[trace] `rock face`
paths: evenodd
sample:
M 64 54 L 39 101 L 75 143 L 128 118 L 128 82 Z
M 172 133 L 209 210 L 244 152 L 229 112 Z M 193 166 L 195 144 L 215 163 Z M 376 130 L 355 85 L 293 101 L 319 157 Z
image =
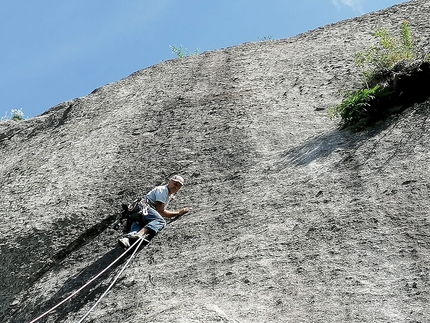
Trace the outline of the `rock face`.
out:
M 120 210 L 120 205 L 141 196 L 176 172 L 188 181 L 171 208 L 193 205 L 193 212 L 172 222 L 134 257 L 112 290 L 89 315 L 87 322 L 424 322 L 430 317 L 429 301 L 430 231 L 429 221 L 430 173 L 429 100 L 417 104 L 364 132 L 354 133 L 338 129 L 337 123 L 328 118 L 326 109 L 340 102 L 339 90 L 352 87 L 361 80 L 353 64 L 353 54 L 374 44 L 372 34 L 378 26 L 396 30 L 401 20 L 408 19 L 419 46 L 430 52 L 428 39 L 430 6 L 428 1 L 416 0 L 378 12 L 324 27 L 285 40 L 250 43 L 161 63 L 95 90 L 88 96 L 60 104 L 38 117 L 20 122 L 0 122 L 0 322 L 29 322 L 62 301 L 113 262 L 123 251 L 115 244 L 120 233 L 108 227 Z M 74 297 L 40 320 L 44 322 L 77 322 L 91 308 L 125 263 L 121 261 Z

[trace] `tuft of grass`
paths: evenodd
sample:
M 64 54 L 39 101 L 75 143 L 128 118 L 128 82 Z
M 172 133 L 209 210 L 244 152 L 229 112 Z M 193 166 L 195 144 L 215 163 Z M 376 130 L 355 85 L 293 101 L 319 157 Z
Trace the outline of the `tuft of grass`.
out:
M 173 54 L 174 54 L 179 58 L 181 58 L 193 55 L 198 55 L 199 53 L 199 49 L 197 49 L 193 52 L 189 52 L 185 47 L 184 49 L 182 45 L 178 46 L 180 47 L 173 46 L 171 45 L 170 47 Z
M 9 120 L 19 121 L 24 119 L 24 114 L 22 110 L 23 109 L 12 109 L 9 116 L 7 112 L 6 112 L 5 116 L 0 119 L 0 121 Z
M 259 41 L 269 41 L 273 40 L 273 37 L 269 35 L 269 36 L 258 37 Z

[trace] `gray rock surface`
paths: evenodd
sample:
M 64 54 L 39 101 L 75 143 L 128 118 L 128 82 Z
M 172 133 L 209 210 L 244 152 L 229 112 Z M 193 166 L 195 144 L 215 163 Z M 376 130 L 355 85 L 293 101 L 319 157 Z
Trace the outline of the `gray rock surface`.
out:
M 120 205 L 144 194 L 174 173 L 182 174 L 188 182 L 172 207 L 193 206 L 192 212 L 174 221 L 137 254 L 112 290 L 89 315 L 87 322 L 424 322 L 430 317 L 429 273 L 430 261 L 429 193 L 430 187 L 429 101 L 416 105 L 364 132 L 354 133 L 338 129 L 337 122 L 327 118 L 327 108 L 340 102 L 339 90 L 351 88 L 361 80 L 353 64 L 354 54 L 374 44 L 372 34 L 378 26 L 396 30 L 403 19 L 408 19 L 419 46 L 428 51 L 430 2 L 415 0 L 385 10 L 320 28 L 289 39 L 251 43 L 160 63 L 95 90 L 87 96 L 59 104 L 38 117 L 20 122 L 0 122 L 0 322 L 29 322 L 64 299 L 115 260 L 123 251 L 115 244 L 120 233 L 108 227 L 120 210 Z M 121 268 L 122 261 L 74 297 L 43 318 L 41 322 L 77 322 L 97 300 Z

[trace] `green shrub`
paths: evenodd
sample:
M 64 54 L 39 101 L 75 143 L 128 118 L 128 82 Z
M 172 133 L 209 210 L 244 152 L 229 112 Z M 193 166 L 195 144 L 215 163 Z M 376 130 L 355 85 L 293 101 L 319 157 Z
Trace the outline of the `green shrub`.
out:
M 170 46 L 172 53 L 174 53 L 178 58 L 187 57 L 185 56 L 195 55 L 199 54 L 199 49 L 197 49 L 193 52 L 192 53 L 190 52 L 185 48 L 181 45 L 178 47 L 174 46 Z
M 416 58 L 416 51 L 414 41 L 410 29 L 408 21 L 403 21 L 400 26 L 399 38 L 389 33 L 387 29 L 383 28 L 378 28 L 374 35 L 378 39 L 379 43 L 375 46 L 373 46 L 364 52 L 360 52 L 355 55 L 355 62 L 362 71 L 364 78 L 367 87 L 373 87 L 379 80 L 384 70 L 392 68 L 397 63 L 404 60 L 412 60 Z
M 370 89 L 365 88 L 356 91 L 348 92 L 342 102 L 342 103 L 335 107 L 329 108 L 329 114 L 330 118 L 340 117 L 342 120 L 342 127 L 352 127 L 357 129 L 365 125 L 375 117 L 380 112 L 375 110 L 375 103 L 376 103 L 389 95 L 390 91 L 377 85 Z
M 414 41 L 407 21 L 403 21 L 400 26 L 399 36 L 397 37 L 389 33 L 386 28 L 378 28 L 374 35 L 378 40 L 378 44 L 369 48 L 368 50 L 355 54 L 355 63 L 360 69 L 363 75 L 364 83 L 361 89 L 345 93 L 342 103 L 329 109 L 329 118 L 341 117 L 341 124 L 343 128 L 351 128 L 358 129 L 388 114 L 393 100 L 390 96 L 394 90 L 389 88 L 389 79 L 393 74 L 391 69 L 398 63 L 403 61 L 408 62 L 416 59 L 416 50 Z

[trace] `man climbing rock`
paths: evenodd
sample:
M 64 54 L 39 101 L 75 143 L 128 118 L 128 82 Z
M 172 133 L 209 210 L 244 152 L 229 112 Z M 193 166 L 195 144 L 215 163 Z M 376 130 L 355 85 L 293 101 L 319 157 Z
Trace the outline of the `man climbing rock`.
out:
M 174 198 L 176 193 L 181 189 L 184 184 L 184 178 L 178 175 L 174 175 L 169 181 L 167 185 L 158 186 L 151 190 L 141 201 L 141 211 L 138 217 L 134 217 L 130 233 L 118 240 L 119 245 L 125 249 L 129 248 L 137 240 L 142 237 L 147 242 L 156 234 L 164 228 L 166 224 L 166 220 L 163 218 L 171 218 L 182 215 L 188 212 L 193 208 L 189 207 L 185 207 L 176 211 L 167 210 L 168 203 Z

